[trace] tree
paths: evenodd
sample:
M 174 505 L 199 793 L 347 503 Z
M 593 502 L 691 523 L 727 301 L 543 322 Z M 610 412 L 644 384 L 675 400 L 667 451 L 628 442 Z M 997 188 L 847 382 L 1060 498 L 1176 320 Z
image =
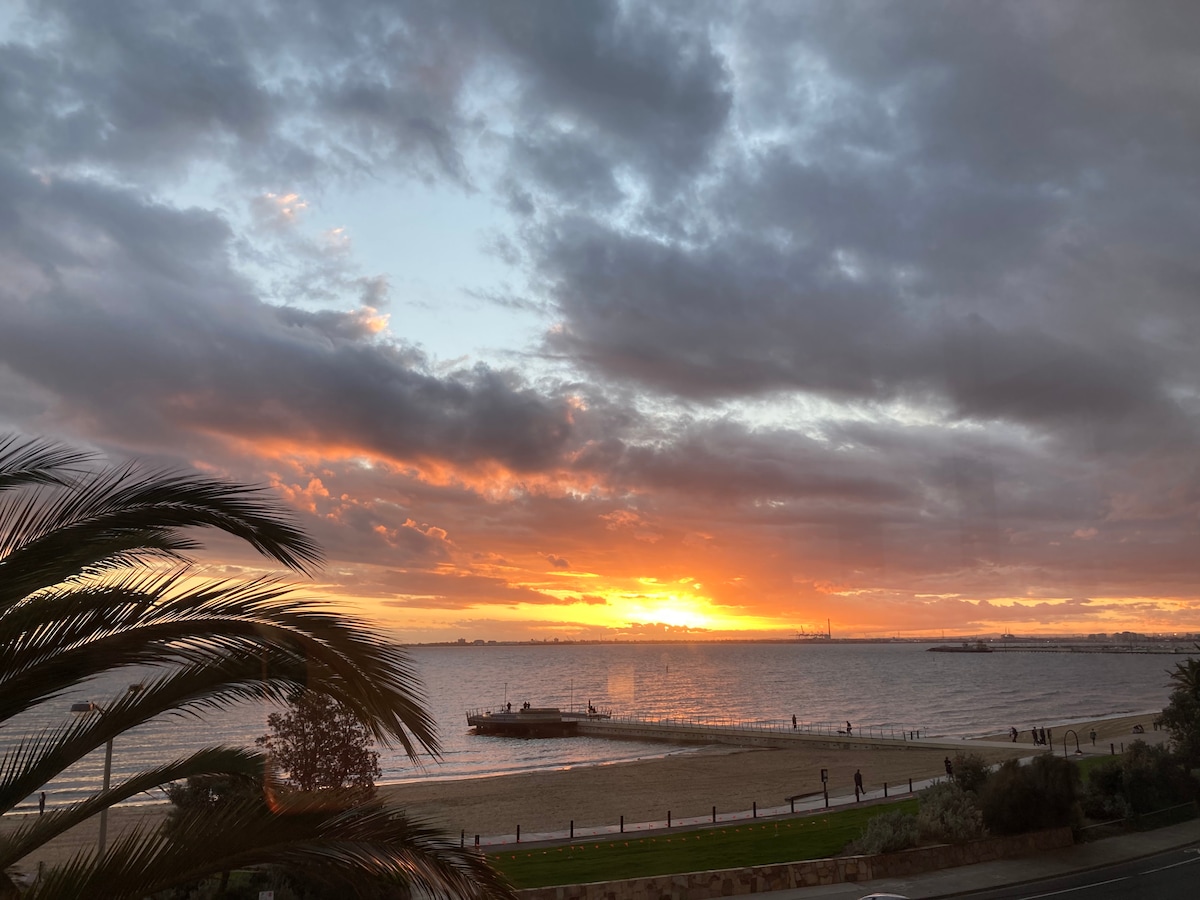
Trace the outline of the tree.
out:
M 1190 657 L 1184 661 L 1176 664 L 1174 671 L 1169 673 L 1174 687 L 1162 715 L 1162 722 L 1171 737 L 1172 746 L 1182 763 L 1189 768 L 1200 767 L 1200 659 Z M 1200 644 L 1195 648 L 1200 651 Z
M 0 760 L 0 815 L 7 812 L 73 763 L 125 731 L 164 713 L 203 715 L 245 700 L 286 700 L 304 687 L 337 700 L 384 746 L 401 746 L 410 758 L 439 753 L 432 720 L 422 706 L 421 685 L 406 654 L 360 622 L 298 598 L 279 580 L 215 581 L 201 579 L 185 553 L 199 548 L 189 530 L 211 527 L 245 541 L 260 553 L 297 572 L 307 573 L 321 561 L 318 548 L 261 489 L 194 474 L 102 464 L 96 457 L 54 443 L 13 437 L 0 440 L 0 726 L 100 676 L 131 666 L 157 666 L 141 690 L 112 697 L 101 715 L 80 717 L 19 738 Z M 376 801 L 329 805 L 299 796 L 284 803 L 262 752 L 218 745 L 142 772 L 70 807 L 31 818 L 0 833 L 0 873 L 63 832 L 129 796 L 193 776 L 233 775 L 257 780 L 268 802 L 223 804 L 183 818 L 169 833 L 152 827 L 133 828 L 113 841 L 104 854 L 85 850 L 68 863 L 46 869 L 26 900 L 85 897 L 138 898 L 237 866 L 278 862 L 315 879 L 353 884 L 397 884 L 433 895 L 470 898 L 512 894 L 480 856 L 449 837 Z M 17 894 L 11 879 L 0 874 L 0 898 Z
M 373 750 L 374 741 L 362 723 L 330 697 L 313 692 L 305 692 L 294 699 L 286 712 L 272 714 L 267 718 L 271 733 L 257 739 L 256 745 L 266 748 L 275 761 L 287 774 L 287 782 L 302 791 L 349 788 L 368 797 L 374 793 L 374 780 L 379 776 L 378 753 Z
M 1022 765 L 1016 760 L 1005 761 L 984 783 L 978 795 L 978 805 L 983 815 L 983 821 L 988 830 L 997 834 L 1013 834 L 1068 825 L 1075 827 L 1081 819 L 1079 800 L 1080 780 L 1078 768 L 1068 760 L 1046 753 L 1033 758 L 1028 765 Z

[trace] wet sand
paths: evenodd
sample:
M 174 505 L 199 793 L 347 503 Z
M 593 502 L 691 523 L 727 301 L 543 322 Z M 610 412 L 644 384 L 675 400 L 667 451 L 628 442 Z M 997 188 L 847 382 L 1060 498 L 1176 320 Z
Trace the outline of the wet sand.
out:
M 577 827 L 616 824 L 623 814 L 627 823 L 664 820 L 668 811 L 675 817 L 706 815 L 715 805 L 720 813 L 783 806 L 788 796 L 820 791 L 820 769 L 828 769 L 831 795 L 852 794 L 854 770 L 861 769 L 867 789 L 878 789 L 885 782 L 894 787 L 943 774 L 944 749 L 882 748 L 878 749 L 762 749 L 712 748 L 666 757 L 599 766 L 452 781 L 429 781 L 380 787 L 382 795 L 411 814 L 457 834 L 480 835 L 513 834 L 519 824 L 523 834 L 567 829 L 573 819 Z M 1165 733 L 1152 731 L 1152 715 L 1074 724 L 1086 752 L 1108 753 L 1108 741 L 1128 744 L 1140 736 L 1150 742 L 1165 739 Z M 23 862 L 22 869 L 34 869 L 39 859 L 51 864 L 63 861 L 82 848 L 95 846 L 98 824 L 94 820 L 74 829 Z M 119 807 L 109 813 L 109 841 L 129 826 L 161 820 L 167 806 Z M 1012 747 L 989 747 L 963 740 L 964 752 L 978 752 L 991 762 L 1043 751 L 1030 743 L 1027 728 Z M 1058 747 L 1066 727 L 1051 725 Z M 1093 726 L 1098 733 L 1094 751 L 1087 736 Z M 1147 734 L 1133 735 L 1132 725 L 1141 722 Z M 8 816 L 0 827 L 8 828 L 20 817 Z M 998 733 L 991 740 L 1008 742 L 1008 734 Z

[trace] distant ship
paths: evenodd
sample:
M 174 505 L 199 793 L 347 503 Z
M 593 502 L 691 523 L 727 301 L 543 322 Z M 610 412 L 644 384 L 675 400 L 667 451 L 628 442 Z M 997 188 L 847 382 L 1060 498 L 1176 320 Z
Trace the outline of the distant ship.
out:
M 928 652 L 978 653 L 989 653 L 994 652 L 992 648 L 982 641 L 965 642 L 958 646 L 952 645 L 940 645 L 928 648 Z

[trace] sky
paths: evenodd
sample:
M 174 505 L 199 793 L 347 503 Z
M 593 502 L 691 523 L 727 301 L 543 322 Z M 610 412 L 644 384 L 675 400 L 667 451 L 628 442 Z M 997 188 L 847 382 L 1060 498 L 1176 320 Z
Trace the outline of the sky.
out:
M 831 628 L 835 637 L 1200 631 L 1200 417 L 1200 62 L 1200 4 L 1164 0 L 1007 2 L 403 0 L 10 0 L 0 11 L 0 433 L 46 436 L 106 454 L 269 485 L 325 548 L 327 565 L 301 590 L 377 621 L 402 641 L 782 637 Z M 265 565 L 238 546 L 210 538 L 205 572 L 255 574 Z

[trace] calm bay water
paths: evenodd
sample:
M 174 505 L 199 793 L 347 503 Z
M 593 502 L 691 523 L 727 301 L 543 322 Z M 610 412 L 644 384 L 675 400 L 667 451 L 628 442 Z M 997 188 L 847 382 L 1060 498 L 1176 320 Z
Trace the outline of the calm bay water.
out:
M 478 707 L 498 708 L 505 702 L 580 708 L 589 702 L 618 714 L 651 717 L 726 717 L 744 721 L 783 722 L 795 714 L 802 721 L 918 728 L 935 735 L 974 736 L 1006 730 L 1162 709 L 1169 691 L 1167 673 L 1181 657 L 1137 654 L 1024 653 L 954 654 L 924 652 L 927 644 L 647 644 L 414 647 L 410 651 L 426 685 L 429 707 L 436 719 L 443 750 L 442 761 L 416 769 L 399 753 L 381 750 L 382 781 L 470 777 L 613 762 L 689 751 L 672 745 L 587 738 L 517 740 L 469 735 L 464 711 Z M 249 745 L 265 731 L 270 707 L 251 705 L 203 719 L 169 718 L 150 723 L 115 740 L 114 780 L 214 743 Z M 144 676 L 126 673 L 59 701 L 36 720 L 24 719 L 0 729 L 0 749 L 7 748 L 19 733 L 69 717 L 70 702 L 86 699 L 102 702 Z M 81 798 L 100 785 L 103 751 L 90 755 L 46 788 L 53 806 Z M 162 794 L 144 797 L 145 803 L 161 801 Z

